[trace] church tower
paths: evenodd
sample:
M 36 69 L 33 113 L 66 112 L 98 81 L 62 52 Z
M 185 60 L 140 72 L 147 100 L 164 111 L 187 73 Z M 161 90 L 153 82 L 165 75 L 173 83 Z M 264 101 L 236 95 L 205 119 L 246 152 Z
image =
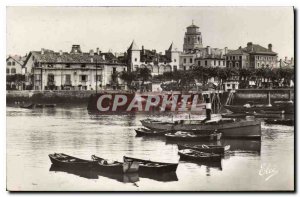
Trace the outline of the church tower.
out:
M 199 27 L 193 24 L 193 22 L 192 21 L 192 25 L 188 26 L 185 34 L 183 47 L 183 51 L 186 52 L 187 52 L 196 48 L 201 48 L 203 47 L 202 42 L 202 36 L 200 30 L 199 32 Z

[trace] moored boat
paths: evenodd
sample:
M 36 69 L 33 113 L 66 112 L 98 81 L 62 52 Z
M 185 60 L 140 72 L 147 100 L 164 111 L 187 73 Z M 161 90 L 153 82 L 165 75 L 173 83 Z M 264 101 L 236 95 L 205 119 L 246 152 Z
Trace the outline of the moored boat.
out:
M 179 163 L 172 163 L 158 162 L 147 160 L 136 158 L 124 156 L 124 161 L 129 160 L 127 159 L 135 161 L 139 163 L 139 171 L 143 173 L 154 173 L 152 172 L 159 173 L 176 172 L 178 164 Z
M 212 153 L 224 155 L 230 149 L 230 145 L 223 146 L 215 145 L 204 145 L 206 144 L 198 145 L 194 145 L 182 144 L 178 144 L 178 149 L 180 150 L 187 149 L 191 149 L 196 150 L 202 152 L 208 153 Z
M 292 119 L 266 119 L 265 122 L 267 124 L 271 124 L 282 125 L 293 126 L 294 124 L 294 120 Z
M 20 105 L 20 108 L 31 109 L 33 109 L 35 106 L 35 104 L 31 103 L 29 104 L 24 104 Z
M 179 150 L 178 153 L 180 155 L 180 159 L 183 160 L 203 161 L 208 162 L 220 162 L 221 160 L 221 155 L 213 153 L 206 153 L 198 151 L 191 149 L 182 149 L 184 150 Z
M 139 163 L 129 159 L 123 162 L 114 161 L 110 161 L 94 155 L 92 155 L 92 160 L 96 162 L 95 169 L 101 171 L 113 173 L 131 173 L 138 172 L 139 168 Z
M 220 140 L 222 133 L 215 133 L 199 134 L 195 134 L 192 132 L 183 132 L 179 131 L 175 133 L 169 133 L 165 134 L 167 140 L 178 141 L 196 141 L 213 140 Z
M 166 131 L 160 130 L 159 131 L 147 129 L 145 128 L 137 128 L 139 129 L 135 129 L 137 136 L 163 136 L 167 133 L 170 131 Z
M 221 119 L 211 120 L 207 121 L 199 120 L 179 120 L 172 123 L 161 122 L 156 120 L 157 121 L 152 121 L 148 119 L 141 121 L 142 125 L 150 129 L 155 129 L 159 128 L 160 130 L 179 131 L 196 131 L 193 133 L 199 132 L 215 130 L 222 133 L 222 138 L 234 138 L 257 139 L 261 139 L 261 122 L 258 120 L 237 120 L 229 118 L 223 118 Z
M 87 169 L 95 167 L 94 166 L 97 162 L 89 160 L 86 160 L 78 158 L 62 153 L 55 153 L 53 154 L 49 154 L 49 157 L 53 165 L 61 167 L 74 168 L 83 168 Z

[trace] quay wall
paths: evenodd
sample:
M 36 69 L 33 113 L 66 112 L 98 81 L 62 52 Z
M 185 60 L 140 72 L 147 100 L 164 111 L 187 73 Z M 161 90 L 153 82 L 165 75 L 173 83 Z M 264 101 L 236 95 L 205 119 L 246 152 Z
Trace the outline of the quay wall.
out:
M 46 103 L 87 103 L 90 95 L 95 93 L 95 90 L 87 90 L 83 91 L 75 90 L 60 90 L 52 91 L 48 90 L 44 91 L 30 90 L 25 90 L 21 91 L 6 91 L 6 102 L 9 103 L 21 102 Z M 294 100 L 294 89 L 273 89 L 269 90 L 263 89 L 238 89 L 234 94 L 233 105 L 241 104 L 245 104 L 249 101 L 253 101 L 259 103 L 268 103 L 268 91 L 272 92 L 271 93 L 271 102 L 282 100 Z M 220 95 L 221 103 L 225 105 L 225 103 L 229 94 L 228 92 L 224 92 Z M 105 91 L 98 91 L 98 93 L 129 93 L 125 91 L 107 90 Z M 144 94 L 154 94 L 150 92 Z
M 239 89 L 234 93 L 233 102 L 232 104 L 236 105 L 239 104 L 244 104 L 248 102 L 248 101 L 252 101 L 257 103 L 266 104 L 268 103 L 268 94 L 270 91 L 271 104 L 275 101 L 282 101 L 293 100 L 294 102 L 294 89 Z
M 6 94 L 6 100 L 7 104 L 12 103 L 18 102 L 22 102 L 45 103 L 83 103 L 87 104 L 90 95 L 96 93 L 96 91 L 94 90 L 87 90 L 83 91 L 77 90 L 63 90 L 51 91 L 45 90 L 47 91 L 26 90 L 24 91 L 7 91 Z M 119 91 L 98 91 L 98 93 L 115 93 L 117 92 L 122 93 Z

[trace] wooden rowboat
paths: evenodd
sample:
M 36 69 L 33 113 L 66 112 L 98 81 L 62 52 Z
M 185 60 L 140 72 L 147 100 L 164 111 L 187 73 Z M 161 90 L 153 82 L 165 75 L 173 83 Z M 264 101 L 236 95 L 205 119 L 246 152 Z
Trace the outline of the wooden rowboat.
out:
M 178 164 L 179 163 L 170 163 L 158 162 L 147 160 L 140 159 L 131 157 L 124 156 L 124 161 L 129 160 L 127 159 L 135 161 L 139 163 L 139 171 L 143 173 L 154 173 L 152 172 L 159 173 L 176 172 L 176 171 Z
M 208 153 L 212 153 L 224 155 L 230 149 L 230 145 L 223 146 L 215 145 L 204 145 L 206 144 L 198 145 L 194 145 L 182 144 L 178 144 L 178 149 L 180 150 L 187 149 L 191 149 L 196 150 L 202 152 Z
M 82 168 L 89 169 L 94 167 L 94 166 L 97 162 L 89 160 L 86 160 L 78 158 L 62 153 L 55 153 L 53 154 L 49 154 L 49 157 L 53 165 L 61 167 L 72 168 Z
M 183 160 L 203 161 L 208 162 L 220 162 L 221 160 L 221 155 L 212 153 L 206 153 L 198 151 L 191 149 L 182 149 L 184 150 L 179 150 L 178 153 L 180 155 L 180 159 Z
M 92 155 L 92 159 L 98 164 L 96 165 L 95 166 L 95 170 L 104 171 L 102 172 L 119 173 L 131 173 L 138 172 L 139 168 L 139 163 L 132 160 L 126 160 L 123 164 L 122 162 L 114 161 L 111 162 L 98 156 Z
M 135 129 L 137 136 L 163 136 L 170 131 L 160 131 L 152 130 L 144 128 L 137 128 L 139 129 Z
M 167 140 L 174 141 L 198 141 L 215 140 L 220 140 L 222 133 L 215 133 L 199 134 L 195 134 L 191 132 L 180 132 L 180 131 L 173 134 L 174 133 L 169 133 L 165 134 Z

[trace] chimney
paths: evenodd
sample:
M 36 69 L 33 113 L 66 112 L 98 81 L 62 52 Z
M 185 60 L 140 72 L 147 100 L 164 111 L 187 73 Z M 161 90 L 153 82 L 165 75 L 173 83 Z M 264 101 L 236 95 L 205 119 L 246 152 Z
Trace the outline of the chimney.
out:
M 239 48 L 240 49 L 242 49 L 241 45 Z
M 252 42 L 248 42 L 247 45 L 247 50 L 252 51 L 253 50 L 253 46 Z
M 89 52 L 90 57 L 91 56 L 94 56 L 94 51 L 91 49 Z
M 45 51 L 45 49 L 43 48 L 41 48 L 41 54 L 44 55 Z
M 98 56 L 99 54 L 99 48 L 96 48 L 96 52 Z
M 60 56 L 64 55 L 63 54 L 62 50 L 60 50 L 59 53 Z
M 211 50 L 210 46 L 205 47 L 207 48 L 207 54 L 210 55 L 211 55 Z
M 272 51 L 272 44 L 270 44 L 272 43 L 268 44 L 268 50 L 271 51 Z

